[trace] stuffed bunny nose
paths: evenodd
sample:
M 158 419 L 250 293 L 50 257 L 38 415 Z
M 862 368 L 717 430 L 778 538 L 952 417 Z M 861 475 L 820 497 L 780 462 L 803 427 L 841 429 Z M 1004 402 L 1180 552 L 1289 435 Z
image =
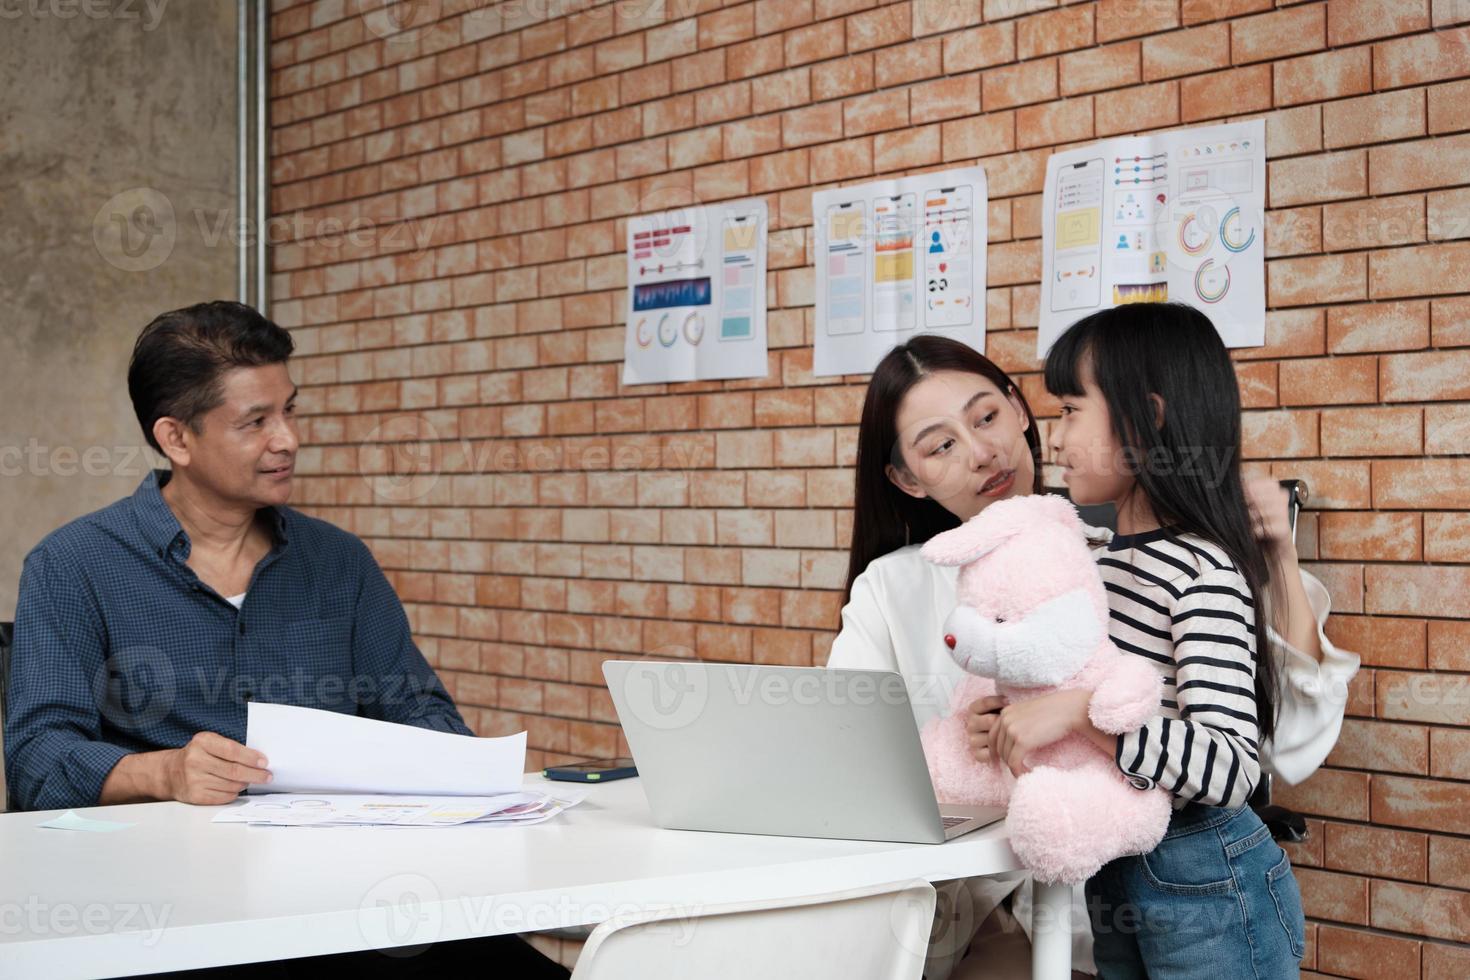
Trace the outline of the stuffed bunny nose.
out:
M 956 647 L 956 637 L 952 634 L 946 634 L 944 637 L 944 641 L 947 647 L 952 650 Z

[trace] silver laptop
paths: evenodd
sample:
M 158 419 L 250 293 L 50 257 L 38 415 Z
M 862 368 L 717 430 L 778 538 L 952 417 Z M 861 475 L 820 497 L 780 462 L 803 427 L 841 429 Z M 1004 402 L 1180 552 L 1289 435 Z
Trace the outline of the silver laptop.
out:
M 939 805 L 928 773 L 906 687 L 896 672 L 675 662 L 606 661 L 602 668 L 655 820 L 664 828 L 770 835 L 938 844 L 1003 819 L 1004 808 Z

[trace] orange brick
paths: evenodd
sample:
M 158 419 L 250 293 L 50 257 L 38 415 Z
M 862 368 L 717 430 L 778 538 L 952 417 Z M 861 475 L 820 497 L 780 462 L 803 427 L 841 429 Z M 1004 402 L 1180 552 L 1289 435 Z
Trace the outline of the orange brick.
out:
M 1161 34 L 1146 38 L 1142 43 L 1142 67 L 1144 80 L 1151 81 L 1228 67 L 1230 63 L 1230 26 L 1224 22 Z
M 1363 664 L 1409 668 L 1422 668 L 1426 666 L 1427 636 L 1426 624 L 1424 620 L 1340 615 L 1334 614 L 1327 620 L 1326 631 L 1330 639 L 1341 648 L 1360 653 Z
M 1271 8 L 1273 4 L 1268 0 L 1183 0 L 1182 7 L 1183 22 L 1188 25 L 1216 19 L 1230 18 Z
M 1455 185 L 1460 182 L 1466 166 L 1470 166 L 1470 134 L 1425 140 L 1370 148 L 1369 166 L 1373 175 L 1371 190 L 1373 194 L 1385 194 Z
M 808 106 L 803 109 L 794 109 L 781 115 L 781 143 L 787 147 L 800 147 L 815 143 L 828 143 L 842 138 L 842 107 L 837 103 L 827 103 L 820 106 Z
M 1292 411 L 1247 412 L 1242 416 L 1244 453 L 1246 459 L 1266 459 L 1314 456 L 1318 454 L 1318 412 L 1296 410 Z
M 1266 257 L 1271 258 L 1282 256 L 1318 253 L 1322 251 L 1322 209 L 1318 207 L 1302 207 L 1291 209 L 1271 210 L 1266 213 Z
M 1459 453 L 1470 441 L 1470 406 L 1456 404 L 1452 405 L 1428 405 L 1425 411 L 1425 451 L 1432 455 L 1443 455 Z
M 1327 823 L 1325 829 L 1327 838 L 1325 847 L 1326 865 L 1330 869 L 1422 882 L 1427 876 L 1429 843 L 1426 834 L 1336 823 Z M 1381 730 L 1408 726 L 1389 726 L 1355 722 L 1354 724 Z M 1424 733 L 1421 728 L 1419 734 L 1422 740 Z
M 941 142 L 941 127 L 938 123 L 894 133 L 880 133 L 874 139 L 874 168 L 879 174 L 937 163 L 942 159 Z
M 1377 357 L 1367 356 L 1292 360 L 1284 361 L 1280 366 L 1280 397 L 1283 405 L 1340 404 L 1374 402 L 1378 400 L 1378 375 Z
M 1470 352 L 1456 351 L 1435 351 L 1429 352 L 1386 354 L 1382 357 L 1381 396 L 1385 401 L 1413 401 L 1462 400 L 1470 397 Z
M 849 136 L 853 136 L 898 129 L 907 125 L 909 121 L 909 94 L 907 89 L 862 96 L 847 100 L 843 105 L 845 133 Z
M 739 6 L 703 15 L 698 20 L 698 44 L 701 49 L 717 48 L 753 37 L 755 32 L 754 5 L 744 4 Z
M 1275 104 L 1284 106 L 1364 94 L 1372 90 L 1372 60 L 1368 47 L 1359 47 L 1334 51 L 1277 62 L 1273 65 Z
M 785 34 L 785 63 L 789 66 L 795 66 L 836 57 L 842 55 L 846 46 L 845 32 L 830 24 L 820 23 L 795 29 Z
M 1420 566 L 1371 565 L 1365 569 L 1365 585 L 1368 595 L 1366 611 L 1377 614 L 1422 616 L 1433 615 L 1463 617 L 1470 616 L 1470 566 Z M 1470 698 L 1462 695 L 1460 701 L 1470 705 Z M 1468 717 L 1459 724 L 1470 724 Z
M 1425 514 L 1425 559 L 1432 562 L 1470 562 L 1470 515 L 1459 513 Z
M 1093 100 L 1090 95 L 1039 105 L 1022 107 L 1016 111 L 1017 145 L 1023 149 L 1039 146 L 1052 146 L 1089 139 L 1093 134 Z
M 1293 786 L 1278 782 L 1273 785 L 1273 801 L 1301 813 L 1366 822 L 1369 818 L 1369 790 L 1367 774 L 1330 769 L 1319 769 L 1303 783 Z
M 1434 85 L 1427 89 L 1428 113 L 1428 132 L 1438 134 L 1470 129 L 1470 81 L 1458 81 Z
M 1137 83 L 1141 80 L 1140 67 L 1140 43 L 1135 41 L 1103 46 L 1064 54 L 1059 61 L 1059 90 L 1062 97 L 1116 88 Z
M 811 168 L 813 180 L 819 184 L 873 174 L 873 137 L 865 136 L 860 138 L 813 147 L 811 151 Z
M 1048 58 L 1043 60 L 987 70 L 982 76 L 982 104 L 986 112 L 1057 98 L 1058 93 L 1057 58 Z
M 1096 19 L 1096 31 L 1098 43 L 1159 32 L 1179 26 L 1180 14 L 1177 0 L 1098 0 Z
M 1441 79 L 1470 76 L 1470 28 L 1455 28 L 1386 41 L 1373 45 L 1373 77 L 1378 89 L 1392 89 Z
M 1470 886 L 1470 842 L 1436 835 L 1428 838 L 1428 883 L 1463 889 Z M 1438 730 L 1437 734 L 1462 737 L 1467 733 Z
M 909 38 L 911 26 L 911 13 L 907 4 L 893 4 L 873 10 L 858 13 L 845 18 L 847 52 L 856 52 L 893 45 Z
M 1269 166 L 1270 203 L 1272 207 L 1286 207 L 1308 203 L 1363 196 L 1368 191 L 1367 154 L 1360 150 L 1303 157 L 1271 162 Z
M 1409 89 L 1330 102 L 1323 106 L 1324 139 L 1327 147 L 1351 146 L 1405 139 L 1426 135 L 1426 97 L 1423 89 Z
M 968 74 L 915 86 L 911 92 L 911 111 L 912 122 L 917 125 L 938 120 L 977 115 L 980 109 L 980 87 L 978 74 Z
M 1322 514 L 1319 519 L 1319 558 L 1333 560 L 1356 560 L 1417 561 L 1421 555 L 1420 519 L 1418 514 L 1342 512 Z
M 1417 980 L 1420 976 L 1420 943 L 1414 940 L 1365 932 L 1324 924 L 1319 927 L 1317 937 L 1317 968 L 1331 975 L 1376 980 Z
M 1387 881 L 1374 881 L 1372 892 L 1372 924 L 1377 928 L 1462 942 L 1470 941 L 1470 893 Z
M 875 58 L 875 82 L 880 89 L 936 77 L 942 73 L 942 41 L 937 38 L 930 38 L 886 48 Z
M 1178 81 L 1167 81 L 1103 93 L 1095 96 L 1096 130 L 1098 136 L 1138 132 L 1175 125 L 1180 120 L 1180 89 Z
M 1026 60 L 1090 46 L 1094 43 L 1094 8 L 1090 5 L 1075 5 L 1024 17 L 1017 22 L 1016 44 L 1018 60 Z
M 1272 107 L 1272 68 L 1268 65 L 1258 65 L 1180 79 L 1181 121 L 1189 122 L 1263 110 Z
M 1231 58 L 1237 64 L 1271 60 L 1323 49 L 1326 43 L 1326 7 L 1320 4 L 1314 4 L 1231 21 Z
M 1323 209 L 1323 246 L 1330 250 L 1350 250 L 1419 243 L 1426 240 L 1425 200 L 1421 195 L 1412 194 L 1393 197 L 1344 202 L 1330 205 Z
M 1322 414 L 1322 454 L 1329 456 L 1389 456 L 1418 455 L 1423 452 L 1423 411 L 1419 408 L 1382 407 L 1324 410 Z
M 874 56 L 870 52 L 833 60 L 811 66 L 812 97 L 817 100 L 824 101 L 873 90 L 874 84 Z
M 1009 21 L 974 28 L 943 38 L 943 69 L 946 74 L 957 74 L 1006 63 L 1015 60 L 1015 21 Z
M 1369 882 L 1367 878 L 1306 868 L 1293 870 L 1300 888 L 1305 914 L 1311 918 L 1364 925 L 1368 925 Z
M 1456 947 L 1432 943 L 1425 943 L 1422 948 L 1423 980 L 1456 980 L 1470 975 L 1470 951 L 1462 947 Z
M 1279 259 L 1268 263 L 1267 270 L 1269 304 L 1274 307 L 1316 304 L 1365 299 L 1367 295 L 1367 257 L 1360 253 Z
M 1452 459 L 1422 459 L 1418 460 L 1387 460 L 1373 464 L 1373 506 L 1405 508 L 1462 508 L 1470 497 L 1470 460 Z

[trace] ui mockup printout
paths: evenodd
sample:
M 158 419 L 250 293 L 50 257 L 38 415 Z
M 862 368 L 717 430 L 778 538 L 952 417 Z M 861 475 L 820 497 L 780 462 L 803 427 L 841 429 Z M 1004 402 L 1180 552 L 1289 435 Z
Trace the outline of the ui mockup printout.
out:
M 1265 338 L 1264 222 L 1266 169 L 1264 120 L 1107 140 L 1052 155 L 1048 162 L 1043 197 L 1043 274 L 1037 352 L 1042 357 L 1068 326 L 1094 311 L 1133 302 L 1175 300 L 1206 312 L 1229 347 L 1260 346 Z
M 978 351 L 984 350 L 987 214 L 987 187 L 983 167 L 973 167 L 821 191 L 813 194 L 816 268 L 816 318 L 814 373 L 820 376 L 869 373 L 890 349 L 919 333 L 942 334 L 963 341 Z
M 766 262 L 767 208 L 764 200 L 750 199 L 631 217 L 627 223 L 628 296 L 623 384 L 639 384 L 694 380 L 763 377 L 768 373 L 766 325 Z

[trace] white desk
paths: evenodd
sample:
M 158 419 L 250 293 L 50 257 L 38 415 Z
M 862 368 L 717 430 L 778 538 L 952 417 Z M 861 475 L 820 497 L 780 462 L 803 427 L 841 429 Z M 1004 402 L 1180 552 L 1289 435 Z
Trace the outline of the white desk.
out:
M 120 832 L 94 833 L 40 829 L 57 811 L 0 815 L 0 976 L 90 977 L 183 969 L 590 924 L 639 907 L 671 906 L 689 914 L 712 905 L 922 878 L 931 881 L 1012 871 L 1019 867 L 999 824 L 938 846 L 666 831 L 654 826 L 638 779 L 594 786 L 585 802 L 550 821 L 533 827 L 381 828 L 273 828 L 211 824 L 216 808 L 160 803 L 89 809 L 84 815 L 136 824 Z M 1037 887 L 1035 979 L 1070 977 L 1069 889 Z

